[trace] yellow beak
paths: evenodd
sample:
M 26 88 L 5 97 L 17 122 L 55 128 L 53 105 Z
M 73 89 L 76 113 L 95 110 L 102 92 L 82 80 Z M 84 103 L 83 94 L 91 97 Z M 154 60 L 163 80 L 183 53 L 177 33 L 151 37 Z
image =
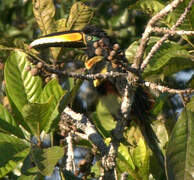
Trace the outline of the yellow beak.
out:
M 77 48 L 84 47 L 86 46 L 85 35 L 83 32 L 77 31 L 66 31 L 64 32 L 60 32 L 49 34 L 45 36 L 40 37 L 40 38 L 33 41 L 30 45 L 31 48 L 42 47 L 77 47 Z

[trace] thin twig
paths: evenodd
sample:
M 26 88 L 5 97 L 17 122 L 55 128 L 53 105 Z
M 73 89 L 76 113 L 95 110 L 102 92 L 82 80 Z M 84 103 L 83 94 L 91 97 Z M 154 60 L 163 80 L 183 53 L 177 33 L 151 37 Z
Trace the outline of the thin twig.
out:
M 66 139 L 68 147 L 67 150 L 67 155 L 66 166 L 66 170 L 73 172 L 75 171 L 74 155 L 74 153 L 72 139 L 72 133 L 70 133 L 72 132 L 68 133 L 68 135 Z
M 186 89 L 182 90 L 169 88 L 168 87 L 159 85 L 155 83 L 149 82 L 144 82 L 144 84 L 145 86 L 150 88 L 154 90 L 157 90 L 163 93 L 165 92 L 173 94 L 189 94 L 194 93 L 194 89 Z
M 125 76 L 128 74 L 126 73 L 114 72 L 112 71 L 104 73 L 88 74 L 81 73 L 71 72 L 65 71 L 55 70 L 51 68 L 46 67 L 46 70 L 49 72 L 63 76 L 66 76 L 78 79 L 87 80 L 103 79 L 114 78 L 121 76 Z
M 121 174 L 121 176 L 120 180 L 127 180 L 129 174 L 126 172 L 125 172 Z

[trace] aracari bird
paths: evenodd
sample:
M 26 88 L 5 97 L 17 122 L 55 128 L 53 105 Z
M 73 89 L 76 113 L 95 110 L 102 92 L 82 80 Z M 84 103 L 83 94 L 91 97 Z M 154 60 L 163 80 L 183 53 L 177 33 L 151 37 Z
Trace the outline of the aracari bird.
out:
M 43 47 L 60 47 L 81 48 L 85 47 L 85 49 L 88 59 L 85 63 L 86 68 L 92 73 L 101 73 L 113 71 L 118 72 L 127 72 L 122 64 L 129 65 L 123 51 L 117 43 L 113 43 L 112 41 L 103 30 L 100 29 L 93 26 L 87 26 L 81 31 L 67 31 L 54 33 L 43 36 L 33 41 L 30 46 L 34 48 Z M 142 133 L 147 143 L 155 155 L 159 162 L 162 167 L 164 167 L 164 158 L 162 153 L 158 145 L 158 140 L 150 124 L 149 120 L 148 113 L 150 109 L 150 103 L 148 94 L 142 87 L 138 87 L 135 94 L 134 102 L 132 106 L 132 110 L 136 117 L 136 122 L 139 126 Z M 114 78 L 110 79 L 101 81 L 97 80 L 94 81 L 94 85 L 103 95 L 114 92 L 121 96 L 124 94 L 124 89 L 127 83 L 125 78 Z

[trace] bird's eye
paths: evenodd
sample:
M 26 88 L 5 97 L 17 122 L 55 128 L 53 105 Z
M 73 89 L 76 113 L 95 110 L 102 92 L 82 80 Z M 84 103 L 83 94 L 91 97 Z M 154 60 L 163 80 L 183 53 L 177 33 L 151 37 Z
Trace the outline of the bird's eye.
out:
M 87 40 L 90 41 L 92 40 L 92 36 L 87 36 Z

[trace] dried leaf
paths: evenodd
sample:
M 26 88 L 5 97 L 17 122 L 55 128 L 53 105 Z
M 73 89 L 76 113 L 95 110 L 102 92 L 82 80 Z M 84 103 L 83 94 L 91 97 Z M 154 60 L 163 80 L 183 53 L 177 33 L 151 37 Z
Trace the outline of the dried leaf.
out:
M 93 16 L 93 12 L 91 8 L 87 6 L 83 3 L 82 2 L 78 2 L 74 4 L 73 5 L 70 11 L 69 17 L 67 23 L 67 30 L 80 30 L 84 28 L 87 24 L 89 24 L 90 21 Z
M 54 18 L 53 18 L 55 14 L 55 8 L 52 0 L 33 0 L 33 9 L 34 15 L 39 26 L 44 35 L 47 34 L 51 33 L 53 31 L 55 22 L 54 23 Z

